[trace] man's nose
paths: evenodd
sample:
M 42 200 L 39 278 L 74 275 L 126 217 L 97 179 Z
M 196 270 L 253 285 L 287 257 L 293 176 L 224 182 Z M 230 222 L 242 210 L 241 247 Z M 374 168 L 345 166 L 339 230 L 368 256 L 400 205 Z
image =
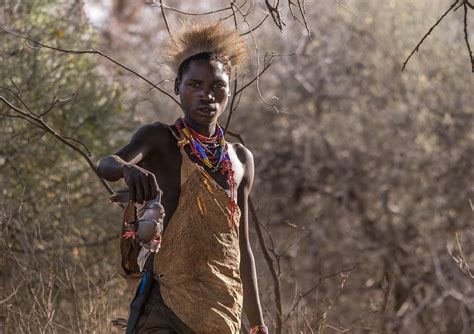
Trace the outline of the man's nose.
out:
M 203 88 L 200 93 L 200 98 L 207 101 L 210 101 L 215 99 L 214 94 L 215 93 L 211 90 L 213 89 Z

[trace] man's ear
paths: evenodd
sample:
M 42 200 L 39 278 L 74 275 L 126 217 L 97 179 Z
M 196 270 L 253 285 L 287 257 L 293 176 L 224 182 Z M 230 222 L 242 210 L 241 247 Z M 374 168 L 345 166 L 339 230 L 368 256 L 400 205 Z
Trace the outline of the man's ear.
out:
M 231 95 L 231 91 L 230 88 L 227 94 L 229 98 Z
M 178 78 L 176 78 L 174 84 L 174 91 L 176 95 L 179 95 L 179 86 L 181 82 Z

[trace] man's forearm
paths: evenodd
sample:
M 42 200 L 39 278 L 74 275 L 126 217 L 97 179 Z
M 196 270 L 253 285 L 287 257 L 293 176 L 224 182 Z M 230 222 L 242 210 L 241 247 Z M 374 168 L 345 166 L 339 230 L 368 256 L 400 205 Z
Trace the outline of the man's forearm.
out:
M 117 155 L 111 155 L 101 159 L 98 163 L 97 168 L 97 172 L 99 176 L 108 181 L 116 181 L 123 178 L 123 166 L 129 164 Z
M 241 257 L 241 277 L 243 285 L 244 296 L 243 297 L 243 307 L 251 326 L 263 324 L 263 317 L 261 309 L 258 291 L 258 285 L 256 275 L 256 271 L 254 259 L 251 249 L 242 252 Z

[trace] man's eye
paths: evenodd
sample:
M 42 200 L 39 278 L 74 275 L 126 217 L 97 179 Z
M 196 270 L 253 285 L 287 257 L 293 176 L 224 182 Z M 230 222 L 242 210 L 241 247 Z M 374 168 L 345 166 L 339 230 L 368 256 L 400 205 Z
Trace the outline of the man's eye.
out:
M 193 82 L 188 84 L 190 87 L 197 88 L 199 87 L 199 83 L 195 83 Z
M 224 88 L 227 86 L 225 84 L 220 83 L 213 85 L 217 88 L 222 89 L 220 88 Z

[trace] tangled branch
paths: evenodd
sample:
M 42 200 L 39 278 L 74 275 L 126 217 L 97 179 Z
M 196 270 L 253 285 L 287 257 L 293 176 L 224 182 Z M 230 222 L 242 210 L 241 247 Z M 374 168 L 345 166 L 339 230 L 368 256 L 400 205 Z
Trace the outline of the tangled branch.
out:
M 265 4 L 275 24 L 281 32 L 282 32 L 284 28 L 287 24 L 282 20 L 280 12 L 281 9 L 279 8 L 280 0 L 277 0 L 275 4 L 274 5 L 270 4 L 270 0 L 265 0 Z
M 296 0 L 296 2 L 292 0 L 288 0 L 288 7 L 291 17 L 305 28 L 307 33 L 308 38 L 311 38 L 311 34 L 310 30 L 306 16 L 306 11 L 305 0 Z M 269 15 L 271 15 L 273 22 L 282 33 L 287 23 L 283 20 L 281 13 L 282 9 L 280 5 L 280 0 L 276 0 L 272 5 L 269 0 L 265 0 L 265 6 L 267 7 Z
M 305 0 L 296 0 L 296 5 L 292 0 L 288 0 L 288 6 L 291 14 L 293 18 L 303 26 L 305 27 L 307 34 L 308 38 L 311 39 L 311 33 L 308 24 L 306 16 L 306 13 Z M 296 7 L 299 12 L 301 19 L 297 16 L 293 10 L 293 7 Z
M 470 277 L 472 279 L 474 279 L 474 275 L 471 270 L 465 256 L 460 242 L 458 233 L 455 233 L 456 249 L 456 255 L 453 250 L 454 248 L 450 243 L 447 245 L 447 249 L 449 254 L 455 263 L 456 263 L 460 270 Z

